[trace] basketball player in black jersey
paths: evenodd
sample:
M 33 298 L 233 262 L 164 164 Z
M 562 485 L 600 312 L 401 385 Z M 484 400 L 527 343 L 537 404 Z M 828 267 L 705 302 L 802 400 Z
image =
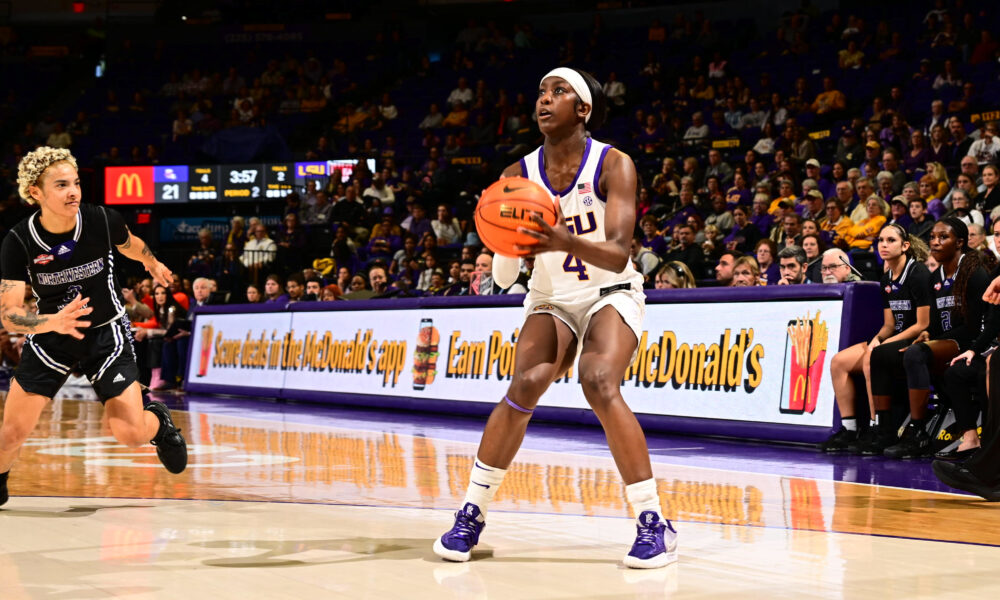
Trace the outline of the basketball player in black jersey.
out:
M 940 480 L 950 486 L 978 495 L 991 502 L 1000 502 L 1000 391 L 1000 365 L 997 361 L 998 354 L 994 352 L 987 360 L 988 368 L 987 372 L 988 384 L 987 388 L 988 408 L 984 410 L 982 447 L 976 450 L 971 457 L 964 461 L 956 462 L 937 460 L 933 462 L 933 471 Z M 1000 303 L 1000 277 L 995 277 L 983 295 L 983 300 L 997 307 Z
M 862 373 L 871 381 L 870 361 L 877 348 L 884 346 L 877 354 L 896 352 L 907 347 L 930 326 L 932 293 L 929 271 L 923 262 L 927 255 L 926 247 L 898 224 L 893 223 L 883 226 L 877 240 L 877 249 L 886 266 L 886 270 L 881 279 L 884 322 L 882 327 L 869 342 L 861 342 L 839 352 L 832 358 L 830 370 L 842 424 L 839 430 L 819 446 L 822 451 L 830 453 L 848 450 L 858 453 L 878 454 L 897 440 L 888 405 L 874 406 L 869 393 L 870 426 L 863 430 L 858 426 L 855 403 L 855 388 L 851 375 Z
M 876 410 L 889 409 L 893 390 L 900 384 L 894 374 L 905 374 L 911 418 L 898 443 L 880 449 L 885 456 L 892 458 L 918 458 L 931 452 L 931 439 L 925 428 L 932 377 L 940 376 L 953 358 L 970 348 L 981 331 L 985 307 L 982 297 L 989 283 L 989 277 L 982 265 L 980 252 L 968 246 L 968 228 L 964 222 L 954 217 L 947 217 L 936 222 L 931 232 L 930 252 L 940 265 L 931 275 L 932 298 L 930 327 L 904 348 L 895 349 L 888 345 L 879 346 L 871 355 L 871 389 Z
M 14 227 L 4 238 L 0 255 L 0 317 L 6 329 L 26 336 L 21 362 L 14 374 L 5 403 L 0 434 L 0 505 L 7 501 L 7 477 L 23 443 L 34 428 L 47 401 L 59 390 L 72 370 L 77 368 L 87 376 L 106 409 L 110 428 L 116 440 L 132 448 L 152 442 L 162 463 L 172 474 L 183 471 L 187 463 L 186 444 L 164 404 L 154 401 L 144 408 L 131 339 L 131 330 L 114 272 L 114 248 L 127 257 L 143 263 L 152 278 L 163 285 L 169 285 L 172 273 L 153 256 L 146 243 L 130 233 L 117 211 L 81 204 L 81 191 L 76 162 L 68 150 L 42 147 L 24 156 L 18 168 L 19 193 L 25 200 L 41 209 Z M 38 300 L 38 314 L 32 313 L 23 306 L 27 282 Z

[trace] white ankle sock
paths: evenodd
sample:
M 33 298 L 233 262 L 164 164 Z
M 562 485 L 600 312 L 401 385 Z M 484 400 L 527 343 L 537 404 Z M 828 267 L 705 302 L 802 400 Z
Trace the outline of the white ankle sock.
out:
M 647 480 L 628 485 L 626 487 L 626 496 L 629 503 L 632 507 L 636 518 L 643 512 L 648 511 L 655 511 L 663 520 L 663 516 L 657 491 L 656 479 L 652 478 Z
M 841 421 L 844 428 L 849 431 L 857 431 L 857 419 L 854 417 L 842 417 Z
M 478 506 L 484 518 L 488 510 L 488 506 L 495 495 L 506 474 L 506 470 L 487 465 L 477 458 L 471 471 L 469 484 L 463 504 L 470 502 Z

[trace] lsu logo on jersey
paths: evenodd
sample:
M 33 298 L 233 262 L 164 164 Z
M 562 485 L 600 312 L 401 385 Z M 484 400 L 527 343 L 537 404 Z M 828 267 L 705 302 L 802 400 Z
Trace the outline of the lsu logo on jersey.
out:
M 566 217 L 565 220 L 568 230 L 575 235 L 584 235 L 596 231 L 597 227 L 596 219 L 593 211 L 588 211 L 582 218 L 581 215 L 575 215 L 571 217 Z M 587 224 L 585 228 L 583 222 L 583 218 L 587 218 Z
M 579 236 L 591 233 L 597 230 L 597 222 L 593 211 L 589 211 L 584 215 L 575 215 L 565 218 L 567 229 L 572 233 Z M 582 260 L 576 257 L 568 253 L 562 267 L 565 273 L 576 273 L 578 280 L 583 281 L 589 280 L 590 277 Z M 583 220 L 585 217 L 588 225 L 584 226 Z

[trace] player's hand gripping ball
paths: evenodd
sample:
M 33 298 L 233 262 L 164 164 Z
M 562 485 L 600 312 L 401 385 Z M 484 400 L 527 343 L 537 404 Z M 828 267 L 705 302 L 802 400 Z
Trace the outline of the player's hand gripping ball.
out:
M 475 213 L 475 221 L 478 234 L 483 243 L 495 253 L 510 257 L 528 256 L 531 252 L 516 249 L 516 246 L 531 246 L 538 243 L 536 239 L 516 230 L 520 227 L 541 231 L 540 227 L 532 218 L 537 215 L 550 225 L 555 226 L 557 218 L 554 201 L 548 191 L 540 185 L 523 177 L 507 177 L 494 183 L 484 191 L 478 203 Z

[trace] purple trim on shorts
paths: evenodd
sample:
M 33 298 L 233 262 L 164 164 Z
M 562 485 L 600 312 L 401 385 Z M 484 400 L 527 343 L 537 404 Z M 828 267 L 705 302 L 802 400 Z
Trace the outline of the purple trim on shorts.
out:
M 573 180 L 565 190 L 558 192 L 553 189 L 547 177 L 544 160 L 544 146 L 539 151 L 539 159 L 538 157 L 540 175 L 543 182 L 547 189 L 554 195 L 562 197 L 572 192 L 587 161 L 591 147 L 592 142 L 592 138 L 588 137 L 586 143 L 582 158 L 576 174 Z
M 534 412 L 533 410 L 525 409 L 509 399 L 509 397 L 505 395 L 503 399 L 508 405 L 517 411 L 526 414 L 531 414 Z
M 598 199 L 603 202 L 607 201 L 606 196 L 601 192 L 599 183 L 602 172 L 603 163 L 608 153 L 612 147 L 610 145 L 606 145 L 602 150 L 596 169 L 593 184 L 594 188 L 594 192 Z

